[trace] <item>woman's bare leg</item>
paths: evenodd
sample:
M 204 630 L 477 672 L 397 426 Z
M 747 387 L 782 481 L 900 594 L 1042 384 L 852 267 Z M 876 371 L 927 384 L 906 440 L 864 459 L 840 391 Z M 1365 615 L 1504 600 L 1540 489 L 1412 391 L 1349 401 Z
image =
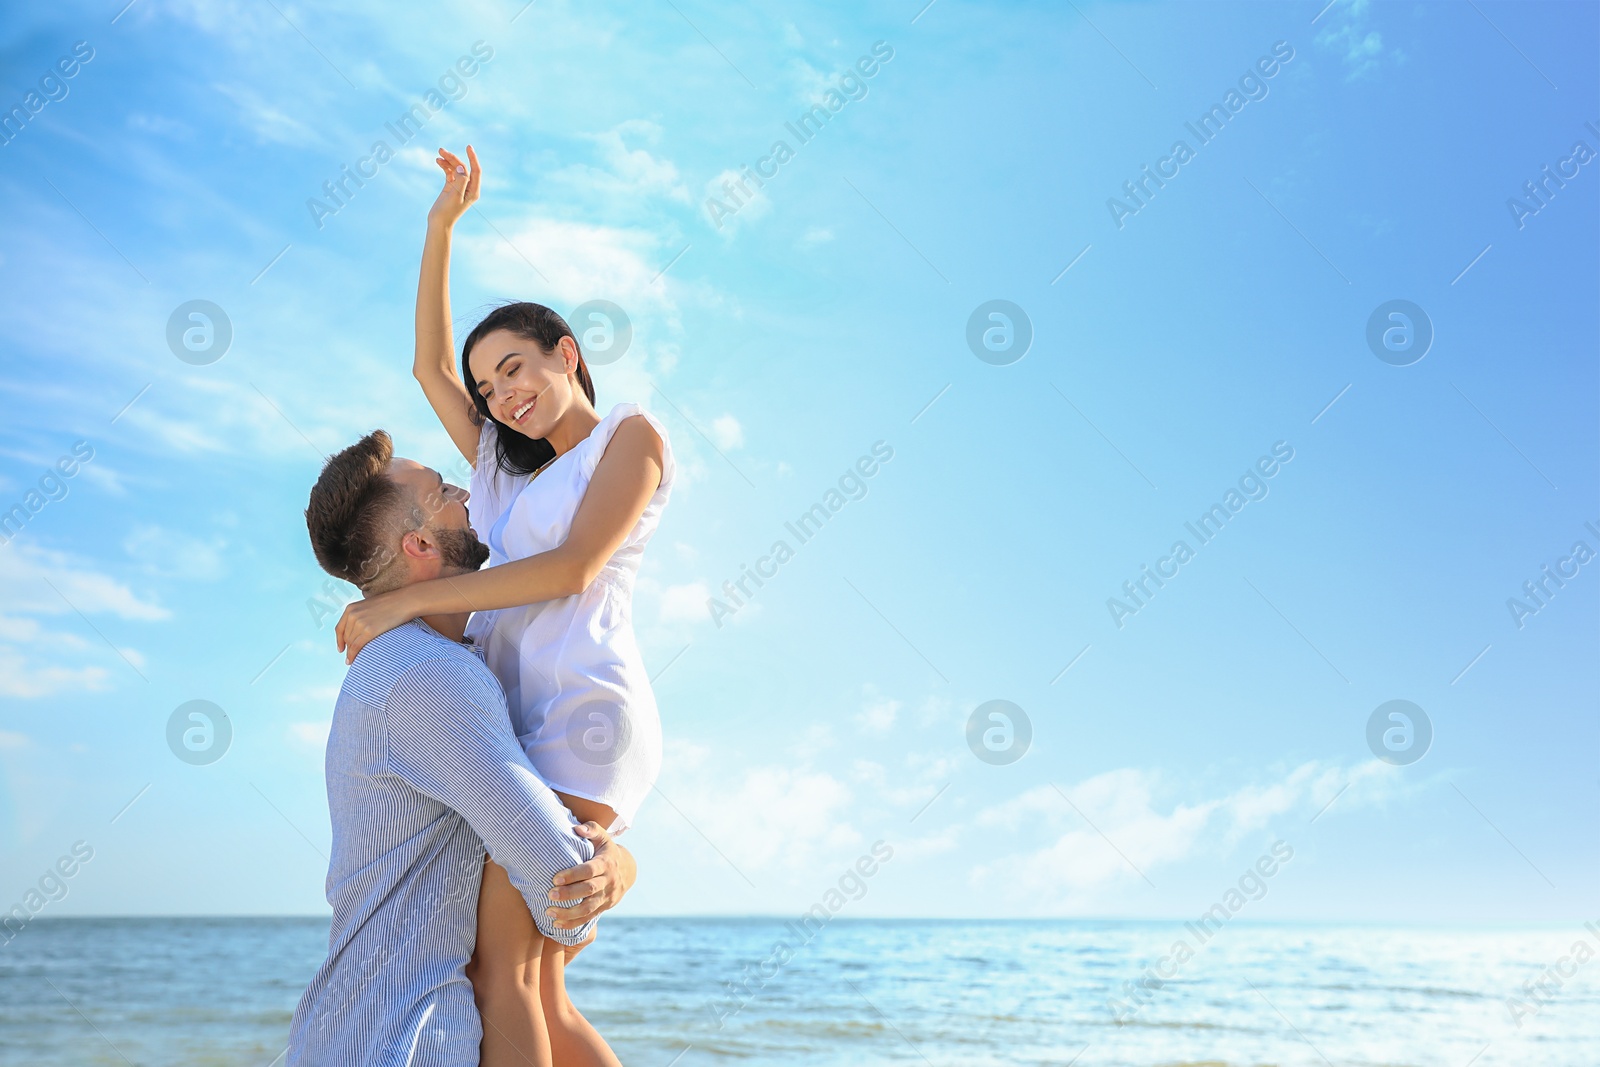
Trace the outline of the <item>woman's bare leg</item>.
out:
M 476 949 L 467 971 L 484 1025 L 479 1067 L 552 1067 L 552 1052 L 540 988 L 541 958 L 547 942 L 534 925 L 528 904 L 502 867 L 486 859 L 478 906 Z
M 564 975 L 566 966 L 583 946 L 568 949 L 546 938 L 541 954 L 541 971 L 539 989 L 549 1041 L 556 1067 L 621 1067 L 621 1063 L 602 1037 L 572 1003 L 567 992 Z M 594 822 L 607 829 L 616 821 L 616 811 L 603 804 L 557 791 L 557 795 L 580 822 Z
M 569 955 L 558 943 L 546 939 L 541 959 L 540 992 L 554 1063 L 558 1067 L 621 1067 L 620 1061 L 602 1037 L 572 1003 L 566 991 L 564 972 Z

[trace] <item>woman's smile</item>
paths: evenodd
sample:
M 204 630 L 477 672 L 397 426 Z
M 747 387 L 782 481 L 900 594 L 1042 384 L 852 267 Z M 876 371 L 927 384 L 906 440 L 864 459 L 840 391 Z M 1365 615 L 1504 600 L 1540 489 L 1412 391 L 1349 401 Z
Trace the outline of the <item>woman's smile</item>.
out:
M 509 421 L 520 424 L 525 421 L 536 405 L 539 396 L 535 395 L 522 402 L 510 410 Z

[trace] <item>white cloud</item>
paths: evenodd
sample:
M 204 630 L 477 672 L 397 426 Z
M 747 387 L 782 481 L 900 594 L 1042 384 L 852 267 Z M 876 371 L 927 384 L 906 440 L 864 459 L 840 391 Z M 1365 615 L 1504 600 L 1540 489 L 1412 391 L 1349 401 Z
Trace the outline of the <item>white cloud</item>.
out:
M 164 577 L 180 577 L 192 579 L 214 579 L 223 575 L 222 552 L 227 543 L 219 539 L 207 543 L 183 533 L 151 524 L 139 524 L 132 529 L 123 542 L 124 551 L 142 563 L 147 573 Z
M 207 434 L 195 423 L 172 418 L 169 414 L 136 407 L 123 416 L 126 424 L 140 432 L 159 450 L 193 454 L 217 454 L 227 450 L 222 438 Z
M 413 176 L 426 176 L 430 187 L 436 194 L 443 185 L 442 173 L 435 161 L 437 157 L 436 151 L 425 149 L 415 143 L 395 150 L 393 161 Z
M 281 144 L 300 149 L 323 147 L 322 138 L 309 126 L 263 99 L 250 90 L 239 86 L 218 82 L 212 85 L 217 94 L 233 102 L 241 121 L 240 125 L 254 133 L 260 142 Z
M 959 830 L 954 827 L 947 827 L 924 837 L 903 839 L 894 843 L 895 858 L 905 860 L 926 859 L 952 851 L 959 846 Z
M 326 398 L 309 395 L 305 389 L 283 390 L 268 382 L 264 387 L 199 376 L 183 376 L 166 385 L 161 396 L 147 396 L 129 409 L 120 421 L 139 432 L 156 449 L 211 456 L 232 454 L 259 457 L 305 459 L 346 435 L 329 424 L 349 419 L 350 410 L 331 407 Z
M 629 140 L 657 144 L 662 131 L 656 124 L 643 120 L 629 120 L 604 133 L 590 135 L 609 170 L 604 172 L 591 167 L 573 167 L 568 172 L 579 174 L 588 188 L 634 199 L 652 195 L 660 195 L 685 204 L 690 202 L 689 192 L 681 182 L 677 168 L 671 161 L 659 159 L 641 147 L 630 147 Z
M 711 421 L 711 436 L 722 450 L 733 450 L 744 446 L 744 437 L 742 427 L 737 418 L 730 414 L 724 414 Z
M 906 767 L 923 783 L 940 783 L 949 781 L 953 778 L 964 761 L 965 753 L 961 759 L 952 755 L 911 752 L 906 755 L 904 762 Z
M 10 614 L 0 617 L 0 695 L 29 700 L 62 692 L 104 691 L 110 688 L 110 671 L 99 665 L 60 661 L 64 655 L 100 654 L 101 649 L 73 633 L 50 631 L 33 616 L 108 615 L 131 621 L 146 622 L 168 619 L 171 613 L 152 600 L 145 599 L 118 580 L 67 554 L 18 543 L 0 551 L 0 600 Z M 119 655 L 138 670 L 143 669 L 145 658 L 133 648 L 118 648 Z M 40 652 L 48 653 L 56 662 L 41 660 Z
M 0 640 L 6 640 L 24 642 L 37 640 L 43 630 L 35 619 L 28 618 L 14 618 L 0 615 Z
M 790 61 L 788 70 L 790 83 L 794 91 L 794 99 L 808 105 L 815 103 L 831 89 L 835 88 L 833 74 L 818 68 L 804 59 L 796 57 Z
M 128 117 L 128 126 L 137 131 L 175 138 L 187 139 L 194 133 L 189 126 L 170 117 L 138 112 L 133 112 Z
M 296 722 L 289 724 L 288 735 L 291 741 L 297 745 L 318 750 L 325 749 L 331 729 L 331 720 L 326 721 Z
M 104 691 L 109 689 L 108 672 L 103 668 L 95 666 L 73 667 L 38 663 L 26 656 L 19 649 L 0 645 L 0 696 L 29 699 L 52 695 L 59 692 Z
M 748 600 L 736 607 L 731 614 L 720 614 L 717 621 L 723 626 L 743 626 L 751 624 L 765 613 L 765 606 L 760 600 Z M 724 597 L 723 605 L 731 606 L 731 602 Z
M 0 749 L 19 749 L 27 747 L 31 744 L 31 740 L 24 734 L 6 731 L 0 731 Z
M 1368 28 L 1371 14 L 1369 0 L 1353 0 L 1352 4 L 1340 4 L 1330 15 L 1332 16 L 1315 38 L 1317 44 L 1339 54 L 1347 69 L 1346 81 L 1355 81 L 1366 77 L 1378 69 L 1384 57 L 1383 37 L 1377 30 Z M 1399 48 L 1390 49 L 1389 58 L 1396 62 L 1404 62 L 1405 56 Z
M 862 839 L 849 818 L 853 796 L 848 786 L 827 772 L 778 766 L 747 767 L 736 777 L 725 772 L 704 774 L 687 786 L 671 783 L 663 792 L 687 820 L 705 836 L 733 854 L 736 865 L 748 873 L 769 869 L 804 871 L 838 850 L 858 847 Z M 657 820 L 676 819 L 670 811 L 656 809 Z
M 215 37 L 230 38 L 241 48 L 251 41 L 259 43 L 261 36 L 273 28 L 266 20 L 271 17 L 238 0 L 170 0 L 162 5 L 132 5 L 124 17 L 134 21 L 172 18 L 186 21 Z
M 667 250 L 661 236 L 645 230 L 564 220 L 538 215 L 497 219 L 501 233 L 472 231 L 457 238 L 463 248 L 457 257 L 489 292 L 505 288 L 507 280 L 531 276 L 530 260 L 558 300 L 569 306 L 601 295 L 622 305 L 633 316 L 641 308 L 673 309 L 669 293 L 670 275 L 660 275 L 678 249 Z
M 898 712 L 902 706 L 900 701 L 886 698 L 872 698 L 867 701 L 855 718 L 858 728 L 867 733 L 880 734 L 887 733 L 894 725 Z
M 667 738 L 664 742 L 664 765 L 673 768 L 676 773 L 686 773 L 695 771 L 702 767 L 710 755 L 710 749 L 706 746 L 678 738 Z
M 128 495 L 120 473 L 101 462 L 97 462 L 79 467 L 79 473 L 87 482 L 92 482 L 100 489 L 112 495 L 120 497 Z
M 833 241 L 835 236 L 831 228 L 813 226 L 808 228 L 799 240 L 800 246 L 809 248 Z
M 702 213 L 725 239 L 731 240 L 742 226 L 755 222 L 770 213 L 773 204 L 763 190 L 755 185 L 735 169 L 724 169 L 705 184 L 704 191 L 706 207 Z M 710 206 L 713 201 L 720 206 L 713 216 Z
M 1223 795 L 1192 802 L 1160 803 L 1164 783 L 1156 773 L 1127 768 L 1106 772 L 1059 790 L 1051 785 L 1034 788 L 1009 801 L 983 810 L 971 821 L 975 827 L 990 831 L 1023 825 L 1035 826 L 1050 843 L 1026 855 L 976 867 L 971 873 L 972 884 L 988 884 L 1004 870 L 1018 896 L 1049 904 L 1083 905 L 1106 899 L 1104 895 L 1139 883 L 1153 871 L 1202 854 L 1228 850 L 1244 835 L 1263 829 L 1275 817 L 1297 810 L 1309 817 L 1334 798 L 1344 784 L 1351 786 L 1338 800 L 1348 808 L 1380 798 L 1392 784 L 1384 764 L 1372 761 L 1348 769 L 1309 761 L 1266 785 L 1247 785 Z
M 711 594 L 703 581 L 696 581 L 691 583 L 669 586 L 662 592 L 660 602 L 660 619 L 664 622 L 703 622 L 709 619 L 707 604 Z
M 126 620 L 157 621 L 169 618 L 171 613 L 152 600 L 145 599 L 117 580 L 87 564 L 61 552 L 20 544 L 0 553 L 0 599 L 9 611 L 24 614 L 61 615 L 77 610 L 87 615 L 110 614 Z
M 881 789 L 887 781 L 887 770 L 881 763 L 864 759 L 856 759 L 851 766 L 851 778 L 860 784 L 869 784 Z
M 831 723 L 818 721 L 810 723 L 798 743 L 792 746 L 793 753 L 800 760 L 807 761 L 819 754 L 834 747 L 836 741 Z
M 681 352 L 680 347 L 676 342 L 656 340 L 647 353 L 653 360 L 657 372 L 662 375 L 669 375 L 677 366 Z
M 953 702 L 947 698 L 930 694 L 918 705 L 918 724 L 925 727 L 935 725 L 941 722 L 955 722 L 962 718 Z

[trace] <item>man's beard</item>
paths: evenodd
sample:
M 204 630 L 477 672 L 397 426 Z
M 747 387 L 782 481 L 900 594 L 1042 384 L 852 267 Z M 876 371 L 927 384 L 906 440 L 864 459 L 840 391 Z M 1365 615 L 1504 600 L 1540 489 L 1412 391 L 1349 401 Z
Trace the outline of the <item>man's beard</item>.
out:
M 479 570 L 489 558 L 490 550 L 477 536 L 472 529 L 456 529 L 440 528 L 433 531 L 441 551 L 441 560 L 445 566 L 461 571 L 470 572 Z

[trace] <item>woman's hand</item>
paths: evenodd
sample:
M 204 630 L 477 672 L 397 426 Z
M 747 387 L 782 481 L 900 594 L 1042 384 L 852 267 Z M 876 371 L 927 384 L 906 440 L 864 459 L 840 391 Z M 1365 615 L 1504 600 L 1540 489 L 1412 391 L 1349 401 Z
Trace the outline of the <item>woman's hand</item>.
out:
M 572 929 L 616 905 L 636 880 L 637 868 L 631 853 L 616 843 L 612 836 L 596 822 L 585 822 L 575 827 L 574 832 L 590 841 L 596 848 L 591 861 L 556 874 L 549 899 L 553 901 L 581 899 L 580 903 L 566 908 L 548 907 L 547 913 L 556 929 Z
M 470 168 L 451 152 L 441 148 L 436 163 L 445 174 L 445 184 L 428 214 L 429 224 L 451 228 L 479 198 L 481 169 L 473 148 L 469 144 L 466 149 Z
M 414 374 L 450 438 L 467 462 L 475 465 L 480 434 L 474 402 L 454 367 L 455 358 L 449 294 L 449 264 L 453 225 L 479 197 L 480 168 L 473 148 L 467 147 L 472 172 L 468 175 L 455 155 L 440 148 L 437 161 L 447 180 L 429 213 L 418 279 L 415 322 Z
M 417 611 L 410 605 L 405 588 L 355 601 L 347 605 L 336 627 L 337 649 L 346 653 L 346 664 L 350 664 L 365 645 L 373 639 L 417 617 Z

